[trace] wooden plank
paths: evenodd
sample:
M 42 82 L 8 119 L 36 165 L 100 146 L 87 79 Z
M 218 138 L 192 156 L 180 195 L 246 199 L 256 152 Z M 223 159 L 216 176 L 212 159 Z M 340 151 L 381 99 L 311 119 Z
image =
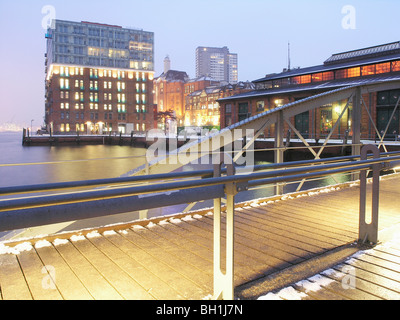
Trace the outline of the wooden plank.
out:
M 58 251 L 66 262 L 83 284 L 90 293 L 93 298 L 97 300 L 108 300 L 123 299 L 118 293 L 95 268 L 76 248 L 73 243 L 75 242 L 70 242 L 56 247 Z M 82 241 L 89 241 L 87 240 L 79 240 Z
M 30 249 L 32 250 L 21 252 L 17 257 L 27 283 L 32 294 L 33 300 L 58 300 L 63 299 L 59 292 L 51 277 L 52 275 L 46 271 L 45 267 L 34 248 Z
M 123 299 L 136 300 L 147 300 L 152 298 L 150 294 L 127 274 L 124 270 L 118 267 L 108 256 L 98 249 L 89 241 L 85 240 L 86 241 L 80 241 L 74 242 L 74 245 L 80 252 L 97 270 Z
M 109 239 L 113 236 L 109 235 L 107 236 L 90 238 L 90 242 L 105 254 L 116 264 L 138 283 L 152 298 L 161 300 L 169 298 L 176 295 L 176 292 L 172 291 L 168 285 L 148 270 L 134 258 L 134 255 L 131 256 L 125 253 L 123 249 Z
M 206 280 L 203 276 L 203 272 L 195 266 L 188 264 L 178 256 L 172 256 L 170 252 L 168 252 L 168 242 L 163 244 L 162 246 L 158 246 L 155 242 L 150 240 L 145 234 L 148 233 L 148 229 L 138 229 L 134 231 L 132 229 L 122 233 L 122 235 L 137 246 L 155 259 L 169 267 L 177 273 L 181 279 L 183 286 L 187 286 L 186 290 L 190 287 L 192 287 L 193 293 L 197 296 L 204 297 L 212 293 L 212 285 L 207 286 L 205 282 L 201 283 L 200 279 Z
M 187 299 L 193 298 L 182 286 L 182 284 L 176 272 L 164 264 L 159 262 L 146 252 L 142 250 L 120 233 L 116 233 L 111 235 L 106 235 L 105 237 L 116 246 L 118 246 L 124 253 L 133 258 L 140 263 L 142 267 L 150 271 L 153 276 L 151 280 L 155 283 L 162 281 L 167 286 L 163 286 L 163 292 L 158 293 L 168 300 Z
M 32 300 L 32 296 L 25 278 L 23 273 L 21 269 L 16 255 L 12 254 L 2 254 L 0 257 L 0 284 L 2 296 L 3 300 Z
M 60 255 L 54 246 L 50 245 L 51 246 L 45 246 L 37 249 L 38 255 L 45 265 L 50 266 L 53 270 L 55 278 L 55 283 L 61 294 L 64 300 L 92 300 L 93 298 L 65 261 Z
M 179 268 L 181 272 L 198 286 L 203 288 L 207 292 L 212 293 L 213 289 L 213 279 L 212 264 L 208 263 L 205 268 L 204 260 L 199 256 L 193 254 L 185 248 L 179 247 L 173 244 L 167 239 L 163 238 L 152 230 L 160 227 L 156 225 L 154 225 L 143 230 L 137 230 L 136 233 L 145 239 L 148 243 L 147 245 L 153 246 L 158 249 L 156 250 L 161 252 L 160 259 L 164 261 L 175 268 Z
M 174 219 L 175 223 L 167 223 L 161 225 L 163 228 L 178 235 L 183 238 L 192 249 L 207 258 L 213 266 L 213 235 L 211 231 L 211 225 L 205 225 L 201 228 L 196 226 L 192 223 L 189 225 L 180 220 L 178 222 Z M 237 254 L 235 251 L 235 265 L 236 271 L 234 275 L 234 279 L 235 283 L 244 283 L 242 282 L 253 280 L 255 275 L 251 273 L 241 272 L 244 267 L 247 271 L 251 270 L 253 271 L 259 264 L 248 263 L 252 261 L 247 260 L 245 267 L 241 258 L 244 255 L 239 249 Z M 221 261 L 223 266 L 224 259 L 222 257 Z M 222 242 L 222 251 L 224 251 L 224 247 Z M 265 268 L 264 264 L 262 268 Z
M 235 239 L 234 266 L 235 264 L 234 281 L 235 285 L 239 285 L 245 282 L 250 281 L 279 270 L 277 266 L 291 265 L 281 260 L 274 257 L 268 256 L 261 252 L 256 250 L 253 247 L 246 245 L 249 244 L 241 239 L 235 234 Z M 213 233 L 210 231 L 207 235 L 203 230 L 206 228 L 211 228 L 213 225 L 213 218 L 208 216 L 189 224 L 178 224 L 186 230 L 192 230 L 193 233 L 203 236 L 207 236 L 208 239 L 213 239 Z M 222 239 L 221 245 L 222 255 L 221 261 L 222 265 L 222 270 L 224 270 L 223 265 L 225 261 L 223 255 L 225 251 L 225 237 L 222 233 L 221 237 Z M 225 225 L 222 220 L 222 229 Z M 210 249 L 212 253 L 212 246 Z
M 261 213 L 251 209 L 242 209 L 237 211 L 237 217 L 243 217 L 247 220 L 240 221 L 244 224 L 256 225 L 260 232 L 264 232 L 274 238 L 276 241 L 288 244 L 295 248 L 310 252 L 320 252 L 327 247 L 326 246 L 322 246 L 314 241 L 311 241 L 307 238 L 292 233 L 288 233 L 282 226 L 270 223 L 268 216 L 270 215 L 263 212 Z

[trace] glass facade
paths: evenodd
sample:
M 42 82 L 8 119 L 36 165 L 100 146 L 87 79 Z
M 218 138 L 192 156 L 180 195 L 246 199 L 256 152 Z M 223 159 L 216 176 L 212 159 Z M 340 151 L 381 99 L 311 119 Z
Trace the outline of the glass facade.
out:
M 55 29 L 48 29 L 47 35 L 48 47 L 47 54 L 48 64 L 54 63 L 59 64 L 68 64 L 84 66 L 97 66 L 115 68 L 154 71 L 154 33 L 141 30 L 123 28 L 118 26 L 113 26 L 87 22 L 76 22 L 57 20 L 55 22 Z

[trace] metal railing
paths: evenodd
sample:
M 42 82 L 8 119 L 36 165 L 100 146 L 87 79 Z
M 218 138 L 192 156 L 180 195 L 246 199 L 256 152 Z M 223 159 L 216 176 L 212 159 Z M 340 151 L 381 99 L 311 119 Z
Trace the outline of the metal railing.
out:
M 375 145 L 365 145 L 360 156 L 352 156 L 289 162 L 276 164 L 258 165 L 253 167 L 253 172 L 245 174 L 235 174 L 236 169 L 233 161 L 223 162 L 231 157 L 225 154 L 216 154 L 213 159 L 214 169 L 184 172 L 83 181 L 0 188 L 0 196 L 8 196 L 0 202 L 0 231 L 7 231 L 64 222 L 98 217 L 207 200 L 214 200 L 214 298 L 233 299 L 233 246 L 235 199 L 236 195 L 253 187 L 290 182 L 342 173 L 353 173 L 360 176 L 360 220 L 358 240 L 377 243 L 377 225 L 379 194 L 379 174 L 382 169 L 391 169 L 400 166 L 400 152 L 380 153 Z M 369 169 L 373 172 L 373 188 L 372 223 L 365 223 L 366 173 Z M 226 196 L 226 255 L 225 268 L 221 268 L 221 200 Z

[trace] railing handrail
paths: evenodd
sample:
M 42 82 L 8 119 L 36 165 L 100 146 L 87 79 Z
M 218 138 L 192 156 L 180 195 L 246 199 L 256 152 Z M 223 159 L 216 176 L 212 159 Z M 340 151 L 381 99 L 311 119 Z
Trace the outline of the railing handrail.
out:
M 4 187 L 0 188 L 0 196 L 10 195 L 15 194 L 28 193 L 67 189 L 86 187 L 108 186 L 117 184 L 136 183 L 147 183 L 157 181 L 162 181 L 183 178 L 203 178 L 212 177 L 213 173 L 213 169 L 205 169 L 203 170 L 199 170 L 183 172 L 177 172 L 161 174 L 153 174 L 137 176 L 122 177 L 90 180 L 52 183 L 23 186 L 18 186 Z M 280 163 L 275 163 L 258 165 L 254 165 L 252 168 L 254 172 L 266 170 L 273 170 L 291 168 L 296 167 L 313 166 L 317 164 L 337 162 L 335 163 L 343 162 L 347 160 L 353 162 L 360 158 L 360 154 L 353 156 L 347 156 L 318 159 L 295 161 Z M 391 160 L 384 159 L 396 155 L 400 155 L 400 151 L 395 151 L 393 152 L 381 153 L 381 155 L 386 162 Z M 375 158 L 372 162 L 377 162 Z M 225 169 L 221 172 L 224 173 Z
M 127 186 L 112 188 L 107 188 L 85 191 L 73 192 L 61 194 L 37 196 L 0 200 L 0 215 L 18 210 L 26 210 L 43 206 L 67 205 L 73 203 L 84 203 L 90 206 L 87 202 L 91 202 L 98 200 L 127 197 L 164 192 L 177 191 L 196 188 L 216 186 L 218 185 L 223 186 L 229 183 L 244 183 L 251 186 L 257 185 L 279 183 L 285 181 L 292 181 L 298 179 L 325 176 L 339 173 L 359 171 L 371 168 L 377 164 L 381 164 L 381 168 L 388 168 L 400 165 L 400 156 L 391 156 L 382 158 L 317 165 L 302 167 L 267 171 L 228 176 L 212 177 L 206 179 L 188 180 L 154 184 L 148 184 L 136 186 Z M 187 203 L 185 198 L 181 199 L 178 196 L 175 204 Z M 173 178 L 175 174 L 160 175 Z M 245 188 L 238 188 L 237 192 L 248 190 Z M 159 207 L 161 203 L 154 203 L 154 207 Z M 214 199 L 214 195 L 210 194 L 208 199 Z

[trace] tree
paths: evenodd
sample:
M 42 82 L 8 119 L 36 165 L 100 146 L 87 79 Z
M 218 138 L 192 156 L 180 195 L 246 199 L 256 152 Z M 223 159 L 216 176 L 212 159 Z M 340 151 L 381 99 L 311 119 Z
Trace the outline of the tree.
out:
M 170 120 L 171 121 L 176 121 L 177 117 L 176 119 L 175 113 L 172 109 L 168 109 L 170 110 L 158 112 L 157 116 L 157 120 L 161 123 L 165 132 L 167 132 L 169 128 L 168 125 Z

